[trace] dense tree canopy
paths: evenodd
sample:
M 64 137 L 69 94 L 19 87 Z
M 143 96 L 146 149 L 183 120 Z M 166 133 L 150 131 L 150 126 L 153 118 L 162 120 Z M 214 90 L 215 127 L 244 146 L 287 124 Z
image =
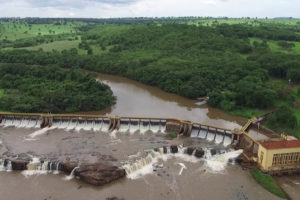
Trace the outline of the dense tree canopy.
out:
M 92 75 L 86 74 L 80 70 L 76 69 L 69 71 L 64 70 L 60 68 L 52 66 L 45 67 L 35 66 L 27 66 L 23 64 L 5 64 L 0 66 L 0 88 L 5 90 L 5 94 L 0 99 L 0 110 L 4 111 L 23 112 L 54 112 L 52 113 L 98 110 L 104 109 L 112 104 L 114 99 L 111 91 L 108 86 L 96 81 Z

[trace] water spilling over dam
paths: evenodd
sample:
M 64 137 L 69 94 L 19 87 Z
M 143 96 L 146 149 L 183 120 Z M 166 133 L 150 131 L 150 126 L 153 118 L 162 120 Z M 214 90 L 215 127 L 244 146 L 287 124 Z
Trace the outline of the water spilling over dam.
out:
M 196 123 L 187 122 L 175 119 L 144 118 L 124 117 L 117 117 L 91 116 L 54 115 L 32 114 L 17 114 L 13 115 L 8 113 L 1 114 L 1 120 L 0 127 L 32 128 L 44 128 L 44 132 L 40 131 L 30 136 L 33 137 L 53 129 L 60 129 L 81 131 L 108 132 L 128 133 L 133 134 L 137 132 L 141 134 L 144 134 L 148 132 L 154 133 L 163 133 L 175 131 L 179 136 L 180 134 L 194 138 L 204 139 L 210 142 L 227 146 L 233 142 L 232 130 Z

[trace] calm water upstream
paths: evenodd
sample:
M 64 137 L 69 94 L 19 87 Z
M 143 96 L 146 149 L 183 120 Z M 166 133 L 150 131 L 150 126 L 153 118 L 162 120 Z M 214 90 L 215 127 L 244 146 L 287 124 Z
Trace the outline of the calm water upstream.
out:
M 265 190 L 253 180 L 248 172 L 235 165 L 229 165 L 223 170 L 213 170 L 221 167 L 224 157 L 216 159 L 196 161 L 172 157 L 161 162 L 162 168 L 154 172 L 136 179 L 126 179 L 101 187 L 95 187 L 87 185 L 75 179 L 68 181 L 63 180 L 66 175 L 43 175 L 26 177 L 16 172 L 0 172 L 0 199 L 15 200 L 104 200 L 109 197 L 116 197 L 127 200 L 162 200 L 166 199 L 189 200 L 199 199 L 262 200 L 273 200 L 279 199 Z M 191 100 L 172 94 L 166 93 L 159 89 L 126 79 L 115 76 L 99 74 L 98 78 L 111 87 L 117 99 L 116 104 L 110 108 L 103 111 L 89 113 L 119 116 L 135 116 L 176 118 L 229 128 L 239 128 L 247 120 L 229 115 L 217 109 L 211 108 L 206 105 L 196 106 L 197 101 Z M 117 141 L 111 142 L 109 137 L 89 132 L 74 133 L 63 130 L 52 130 L 47 134 L 39 136 L 37 141 L 28 141 L 23 139 L 37 130 L 26 130 L 11 128 L 0 128 L 0 138 L 7 142 L 9 148 L 16 153 L 31 151 L 46 155 L 52 152 L 54 156 L 60 156 L 64 151 L 73 156 L 77 156 L 83 159 L 93 160 L 98 156 L 86 158 L 92 152 L 94 156 L 99 151 L 106 154 L 113 150 L 114 154 L 119 160 L 126 159 L 128 155 L 134 154 L 151 147 L 165 142 L 165 144 L 196 143 L 200 146 L 202 141 L 195 141 L 191 139 L 182 139 L 178 138 L 170 141 L 165 141 L 159 136 L 155 137 L 150 135 L 141 136 L 137 135 L 131 137 L 119 136 Z M 182 163 L 187 167 L 182 171 Z M 101 143 L 107 144 L 101 147 Z M 118 154 L 118 148 L 121 149 Z

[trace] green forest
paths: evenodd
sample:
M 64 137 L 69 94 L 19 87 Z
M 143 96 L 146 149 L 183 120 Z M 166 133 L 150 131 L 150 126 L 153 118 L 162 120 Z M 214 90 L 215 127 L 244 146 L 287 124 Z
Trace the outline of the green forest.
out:
M 50 65 L 59 68 L 79 68 L 92 71 L 118 75 L 142 82 L 185 97 L 194 99 L 207 96 L 211 106 L 220 108 L 235 115 L 240 115 L 248 118 L 271 111 L 277 111 L 265 125 L 274 128 L 280 132 L 285 132 L 300 137 L 298 126 L 300 122 L 300 92 L 299 88 L 300 76 L 300 20 L 290 19 L 249 19 L 177 18 L 163 18 L 159 19 L 145 18 L 135 19 L 65 19 L 64 21 L 56 19 L 27 19 L 15 21 L 3 20 L 0 25 L 0 32 L 4 36 L 6 30 L 12 31 L 21 29 L 34 36 L 27 37 L 22 34 L 16 38 L 3 37 L 0 41 L 0 63 L 19 63 L 44 66 L 45 71 Z M 77 100 L 70 108 L 55 106 L 53 108 L 70 112 L 81 109 Z M 17 103 L 13 110 L 25 111 L 27 105 Z M 111 93 L 107 92 L 105 106 L 109 105 L 112 100 Z M 5 87 L 1 86 L 5 93 L 0 102 L 7 96 Z M 40 30 L 40 32 L 29 32 L 30 25 L 32 30 Z M 50 110 L 45 104 L 42 111 Z M 69 42 L 61 47 L 59 42 Z M 48 30 L 50 26 L 57 31 Z M 67 30 L 62 33 L 56 30 Z M 38 25 L 40 29 L 33 28 Z
M 114 98 L 111 91 L 108 86 L 96 81 L 92 75 L 84 73 L 81 69 L 72 69 L 70 72 L 54 66 L 49 66 L 45 67 L 41 66 L 28 66 L 24 64 L 3 64 L 0 68 L 0 85 L 1 89 L 0 98 L 0 111 L 27 112 L 34 112 L 57 113 L 83 111 L 100 110 L 112 105 Z

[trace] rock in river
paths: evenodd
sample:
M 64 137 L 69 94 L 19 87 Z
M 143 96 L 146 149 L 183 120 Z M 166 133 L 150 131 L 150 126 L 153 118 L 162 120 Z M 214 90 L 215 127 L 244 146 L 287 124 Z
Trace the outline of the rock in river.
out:
M 85 182 L 93 185 L 100 186 L 111 182 L 118 179 L 122 178 L 126 176 L 125 170 L 118 167 L 107 164 L 100 163 L 96 163 L 94 164 L 84 164 L 80 166 L 80 168 L 75 171 L 75 175 L 79 177 L 81 180 Z

